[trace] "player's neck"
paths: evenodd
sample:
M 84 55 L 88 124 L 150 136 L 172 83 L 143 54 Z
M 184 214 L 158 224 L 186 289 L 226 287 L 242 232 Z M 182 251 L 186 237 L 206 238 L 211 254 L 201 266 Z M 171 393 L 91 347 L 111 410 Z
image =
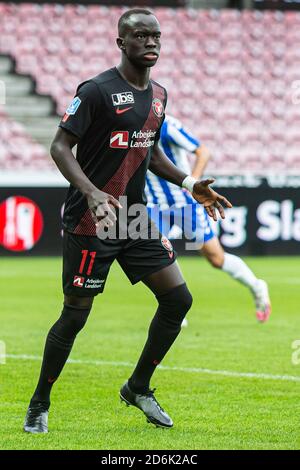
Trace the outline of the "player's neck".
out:
M 122 61 L 117 67 L 118 71 L 127 82 L 133 87 L 139 90 L 145 90 L 148 88 L 150 76 L 150 67 L 140 68 L 136 68 L 133 64 L 129 63 L 125 63 Z

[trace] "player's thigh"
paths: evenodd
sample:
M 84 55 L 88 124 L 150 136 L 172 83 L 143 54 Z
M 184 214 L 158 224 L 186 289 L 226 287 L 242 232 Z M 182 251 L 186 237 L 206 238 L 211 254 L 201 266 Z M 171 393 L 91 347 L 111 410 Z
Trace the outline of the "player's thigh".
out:
M 90 309 L 92 306 L 94 299 L 94 297 L 80 297 L 72 295 L 64 295 L 64 304 L 73 307 L 86 308 Z
M 158 231 L 158 238 L 152 238 L 132 240 L 126 245 L 126 248 L 117 259 L 123 270 L 133 285 L 140 280 L 157 296 L 166 294 L 180 286 L 184 285 L 185 281 L 176 260 L 176 254 L 170 241 Z
M 96 237 L 92 237 L 77 235 L 65 232 L 63 239 L 63 290 L 65 297 L 65 303 L 71 302 L 71 305 L 90 305 L 90 299 L 103 291 L 110 267 L 116 256 L 118 250 L 117 245 L 107 243 L 105 244 Z
M 146 283 L 154 290 L 159 290 L 159 284 L 162 283 L 164 291 L 177 285 L 184 282 L 178 266 L 171 268 L 176 259 L 176 254 L 170 241 L 160 233 L 154 223 L 149 220 L 148 232 L 145 231 L 144 236 L 135 239 L 131 239 L 126 242 L 124 249 L 117 258 L 120 265 L 132 284 L 142 281 Z M 157 272 L 162 272 L 162 274 L 155 276 Z
M 175 288 L 185 283 L 184 279 L 178 264 L 176 260 L 174 263 L 155 272 L 145 277 L 142 281 L 155 295 L 160 295 L 166 293 Z

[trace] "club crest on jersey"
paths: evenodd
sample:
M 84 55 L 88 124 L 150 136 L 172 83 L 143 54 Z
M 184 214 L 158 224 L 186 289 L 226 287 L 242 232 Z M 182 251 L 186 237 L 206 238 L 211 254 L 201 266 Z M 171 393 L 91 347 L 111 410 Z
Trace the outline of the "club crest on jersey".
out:
M 112 148 L 116 148 L 123 149 L 128 148 L 129 144 L 129 132 L 127 131 L 115 131 L 111 133 L 110 140 L 110 147 Z
M 112 98 L 113 106 L 118 106 L 128 104 L 133 104 L 134 102 L 134 97 L 132 92 L 122 92 L 120 93 L 112 94 L 111 96 Z
M 167 237 L 163 236 L 162 235 L 161 242 L 162 246 L 169 252 L 169 257 L 172 258 L 174 254 L 173 249 L 173 247 L 171 243 Z
M 164 111 L 164 107 L 160 99 L 156 98 L 152 101 L 152 107 L 155 114 L 159 118 L 163 116 Z

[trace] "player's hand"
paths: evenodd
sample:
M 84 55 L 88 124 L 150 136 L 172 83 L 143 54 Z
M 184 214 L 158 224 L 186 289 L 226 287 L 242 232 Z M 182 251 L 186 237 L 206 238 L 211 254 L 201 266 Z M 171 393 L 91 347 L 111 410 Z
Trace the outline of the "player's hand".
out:
M 105 227 L 109 227 L 114 225 L 117 219 L 115 212 L 115 208 L 122 208 L 122 207 L 118 200 L 111 195 L 99 190 L 95 190 L 87 196 L 88 205 L 91 211 L 93 219 L 97 227 L 101 226 Z
M 225 216 L 223 205 L 226 207 L 231 208 L 232 204 L 223 196 L 219 194 L 208 186 L 216 180 L 212 179 L 206 179 L 208 180 L 198 181 L 194 184 L 193 191 L 192 195 L 196 201 L 202 204 L 210 217 L 217 221 L 217 217 L 216 208 L 221 216 L 224 220 Z

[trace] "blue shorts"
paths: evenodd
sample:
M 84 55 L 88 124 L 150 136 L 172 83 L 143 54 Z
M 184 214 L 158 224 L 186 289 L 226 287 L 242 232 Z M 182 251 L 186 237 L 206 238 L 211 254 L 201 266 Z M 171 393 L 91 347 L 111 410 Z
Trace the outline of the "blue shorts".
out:
M 210 223 L 209 218 L 203 206 L 195 202 L 192 202 L 180 208 L 176 208 L 172 207 L 168 209 L 160 210 L 158 206 L 148 207 L 148 214 L 155 222 L 161 233 L 170 239 L 175 239 L 182 238 L 182 234 L 188 241 L 204 244 L 214 237 L 215 235 Z

